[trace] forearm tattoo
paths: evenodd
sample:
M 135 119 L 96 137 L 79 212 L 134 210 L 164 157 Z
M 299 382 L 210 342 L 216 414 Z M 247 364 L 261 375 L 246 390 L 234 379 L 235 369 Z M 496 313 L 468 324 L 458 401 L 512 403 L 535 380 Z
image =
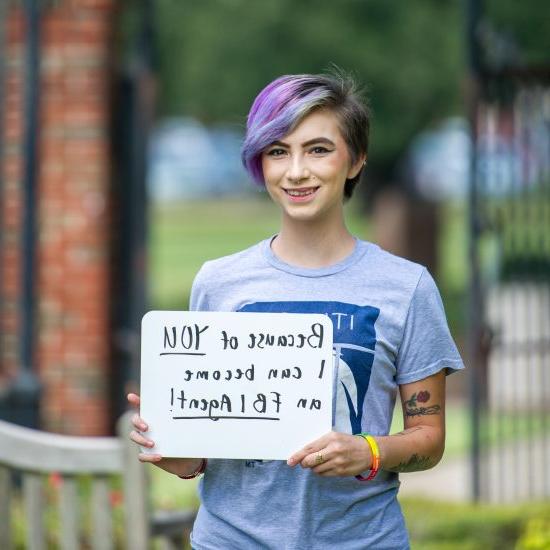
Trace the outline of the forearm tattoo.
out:
M 405 403 L 405 412 L 406 416 L 411 417 L 429 415 L 440 414 L 441 408 L 438 404 L 429 406 L 427 407 L 418 405 L 421 403 L 425 403 L 429 401 L 430 397 L 429 391 L 426 390 L 415 393 Z
M 422 430 L 422 427 L 421 426 L 417 426 L 411 428 L 405 429 L 400 432 L 399 432 L 394 435 L 407 435 L 414 432 L 421 430 Z
M 387 470 L 397 472 L 411 472 L 424 470 L 430 468 L 432 463 L 432 459 L 428 456 L 421 456 L 417 454 L 413 454 L 408 461 L 404 462 L 400 462 L 397 466 L 386 468 Z

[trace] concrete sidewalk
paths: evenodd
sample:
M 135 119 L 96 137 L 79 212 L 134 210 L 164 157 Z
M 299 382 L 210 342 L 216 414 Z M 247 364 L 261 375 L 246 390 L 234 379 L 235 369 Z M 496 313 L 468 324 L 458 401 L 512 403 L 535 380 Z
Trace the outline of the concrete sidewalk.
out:
M 401 486 L 398 494 L 403 497 L 422 497 L 437 500 L 466 502 L 470 500 L 471 488 L 469 456 L 464 457 L 444 458 L 435 468 L 425 471 L 400 474 Z
M 518 440 L 499 446 L 494 446 L 484 454 L 485 458 L 481 472 L 482 493 L 486 495 L 483 500 L 494 503 L 514 503 L 525 501 L 550 498 L 550 437 L 522 441 Z M 459 457 L 444 457 L 434 469 L 418 472 L 400 474 L 401 485 L 399 493 L 402 497 L 423 497 L 436 500 L 462 502 L 471 501 L 472 489 L 470 454 Z

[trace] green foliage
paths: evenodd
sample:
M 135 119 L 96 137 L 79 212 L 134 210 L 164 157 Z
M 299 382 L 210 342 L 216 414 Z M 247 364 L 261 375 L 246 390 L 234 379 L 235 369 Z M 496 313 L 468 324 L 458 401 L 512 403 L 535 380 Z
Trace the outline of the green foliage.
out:
M 549 550 L 549 532 L 550 502 L 538 502 L 519 505 L 497 505 L 443 502 L 416 498 L 404 498 L 400 500 L 410 535 L 412 550 Z M 196 493 L 196 482 L 173 483 L 172 476 L 152 467 L 155 506 L 164 508 L 185 507 L 198 504 Z
M 199 504 L 197 489 L 199 478 L 188 480 L 180 480 L 173 475 L 166 472 L 154 466 L 150 466 L 151 478 L 151 495 L 154 509 L 170 510 L 193 509 L 198 508 Z
M 526 64 L 548 65 L 550 48 L 550 34 L 547 29 L 550 19 L 547 0 L 523 0 L 519 2 L 515 0 L 486 0 L 486 16 L 492 27 L 507 39 L 512 41 L 517 51 L 519 57 L 518 62 Z
M 406 498 L 400 500 L 410 535 L 412 550 L 550 550 L 550 502 L 531 503 L 519 505 L 496 505 L 456 503 Z M 173 476 L 151 466 L 152 482 L 152 499 L 154 509 L 186 509 L 199 505 L 196 493 L 197 480 L 175 482 Z M 56 509 L 59 503 L 58 479 L 54 476 L 44 481 L 45 511 L 45 524 L 48 534 L 47 547 L 58 548 L 60 529 L 59 516 Z M 119 493 L 120 480 L 114 479 L 111 489 L 111 499 L 116 547 L 123 547 L 123 511 Z M 90 481 L 84 478 L 79 481 L 80 513 L 84 517 L 85 529 L 81 542 L 82 548 L 89 547 L 92 535 L 89 514 Z M 24 529 L 26 523 L 20 495 L 15 494 L 11 510 L 15 534 L 15 546 L 17 550 L 26 548 Z
M 243 127 L 251 102 L 262 87 L 279 75 L 290 73 L 321 72 L 334 63 L 356 74 L 359 81 L 367 84 L 374 114 L 372 149 L 370 168 L 382 170 L 392 164 L 414 134 L 439 117 L 457 111 L 460 104 L 459 80 L 462 69 L 461 17 L 459 1 L 417 0 L 413 2 L 394 0 L 280 0 L 269 2 L 253 0 L 159 0 L 155 2 L 160 69 L 160 113 L 192 115 L 206 122 L 225 121 Z
M 550 549 L 550 518 L 548 517 L 539 517 L 533 518 L 528 521 L 520 538 L 516 546 L 516 550 L 546 550 Z
M 291 0 L 155 0 L 153 13 L 159 81 L 159 115 L 191 115 L 207 123 L 226 122 L 242 129 L 252 100 L 269 81 L 282 74 L 324 71 L 334 64 L 354 73 L 368 88 L 373 114 L 369 178 L 376 180 L 393 178 L 395 164 L 413 136 L 439 118 L 462 111 L 461 81 L 465 72 L 465 39 L 464 2 L 433 0 Z M 550 35 L 547 31 L 547 0 L 485 0 L 487 20 L 481 30 L 489 58 L 505 56 L 508 63 L 548 63 Z M 130 61 L 137 48 L 142 2 L 124 0 L 118 37 L 125 58 Z
M 63 545 L 61 539 L 62 523 L 60 511 L 60 492 L 63 480 L 60 474 L 53 473 L 42 478 L 42 486 L 44 503 L 43 516 L 44 529 L 47 548 L 59 548 Z M 77 507 L 80 548 L 91 548 L 91 542 L 93 537 L 91 500 L 92 480 L 89 475 L 74 476 L 77 488 Z M 11 517 L 13 544 L 14 550 L 24 550 L 29 547 L 27 530 L 28 522 L 24 508 L 20 485 L 16 485 L 12 494 Z M 115 548 L 124 548 L 123 505 L 123 498 L 121 488 L 121 480 L 119 476 L 109 476 L 109 501 L 111 508 L 111 512 L 114 540 L 117 541 Z
M 548 525 L 547 519 L 550 515 L 550 503 L 533 503 L 521 505 L 513 505 L 461 504 L 412 499 L 402 499 L 401 503 L 411 538 L 411 550 L 507 550 L 529 548 L 546 549 L 550 546 L 522 546 L 522 544 L 536 544 L 546 536 Z

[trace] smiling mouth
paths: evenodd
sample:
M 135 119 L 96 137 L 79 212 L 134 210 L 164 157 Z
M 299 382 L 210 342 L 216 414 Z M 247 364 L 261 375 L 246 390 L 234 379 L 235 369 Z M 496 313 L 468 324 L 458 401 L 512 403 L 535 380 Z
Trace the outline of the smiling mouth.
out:
M 320 187 L 311 187 L 313 188 L 293 189 L 285 189 L 285 192 L 289 195 L 293 197 L 304 197 L 312 194 L 316 192 L 319 188 Z

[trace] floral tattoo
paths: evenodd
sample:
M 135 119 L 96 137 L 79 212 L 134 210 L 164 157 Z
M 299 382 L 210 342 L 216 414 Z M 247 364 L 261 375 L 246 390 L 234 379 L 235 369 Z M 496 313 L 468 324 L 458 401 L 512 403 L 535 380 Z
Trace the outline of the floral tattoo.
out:
M 441 409 L 440 405 L 433 405 L 428 407 L 420 406 L 419 403 L 427 403 L 431 396 L 429 391 L 425 390 L 417 393 L 415 392 L 405 403 L 405 411 L 406 415 L 411 417 L 418 416 L 439 414 Z

